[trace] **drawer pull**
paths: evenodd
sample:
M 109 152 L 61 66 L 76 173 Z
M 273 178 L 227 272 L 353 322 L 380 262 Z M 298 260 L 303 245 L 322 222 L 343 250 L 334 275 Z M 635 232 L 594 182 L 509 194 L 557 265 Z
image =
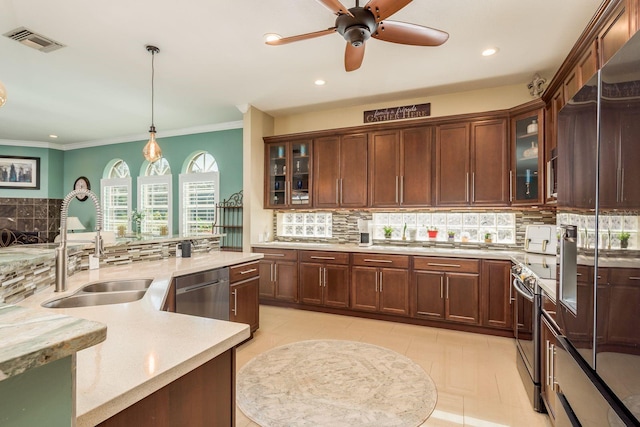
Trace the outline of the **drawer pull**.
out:
M 429 262 L 428 264 L 429 266 L 448 267 L 459 268 L 462 266 L 460 265 L 455 264 L 437 263 L 433 263 Z
M 628 278 L 630 279 L 628 280 L 640 280 L 640 277 L 632 276 Z
M 393 263 L 393 261 L 391 260 L 387 260 L 369 259 L 364 259 L 364 262 L 370 262 L 387 263 Z
M 312 256 L 309 258 L 313 259 L 324 260 L 335 260 L 335 257 L 323 256 Z
M 267 254 L 263 254 L 266 256 L 283 257 L 285 256 L 285 254 L 277 253 L 269 253 Z
M 242 275 L 250 273 L 257 271 L 257 269 L 255 268 L 247 270 L 244 271 L 240 271 L 242 272 L 238 273 Z

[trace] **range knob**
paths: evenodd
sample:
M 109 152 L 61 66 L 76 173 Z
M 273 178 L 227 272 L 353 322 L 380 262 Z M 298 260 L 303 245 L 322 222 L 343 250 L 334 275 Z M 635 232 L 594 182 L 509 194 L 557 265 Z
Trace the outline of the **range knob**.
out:
M 519 265 L 513 265 L 511 270 L 512 270 L 513 273 L 518 276 L 520 275 L 522 271 L 522 267 Z

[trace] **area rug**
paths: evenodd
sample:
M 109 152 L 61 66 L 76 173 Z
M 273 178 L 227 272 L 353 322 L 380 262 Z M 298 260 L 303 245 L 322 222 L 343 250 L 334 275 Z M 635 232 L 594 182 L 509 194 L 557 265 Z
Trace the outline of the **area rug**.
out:
M 336 340 L 310 340 L 285 345 L 261 354 L 248 362 L 237 374 L 237 404 L 244 414 L 259 425 L 265 427 L 320 426 L 369 426 L 373 427 L 394 426 L 419 426 L 428 418 L 436 405 L 437 393 L 434 383 L 421 367 L 405 356 L 385 348 L 360 342 Z

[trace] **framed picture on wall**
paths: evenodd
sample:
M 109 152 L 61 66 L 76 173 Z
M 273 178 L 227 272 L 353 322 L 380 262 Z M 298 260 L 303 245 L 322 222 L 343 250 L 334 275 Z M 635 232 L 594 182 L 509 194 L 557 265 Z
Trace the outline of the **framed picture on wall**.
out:
M 0 156 L 0 189 L 31 189 L 35 190 L 40 188 L 40 158 L 32 157 Z

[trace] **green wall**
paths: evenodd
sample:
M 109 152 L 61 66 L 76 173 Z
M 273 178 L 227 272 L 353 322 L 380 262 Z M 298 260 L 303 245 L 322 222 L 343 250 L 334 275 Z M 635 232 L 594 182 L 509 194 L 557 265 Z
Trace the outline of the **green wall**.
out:
M 73 184 L 78 177 L 84 176 L 89 179 L 92 189 L 100 198 L 100 182 L 107 164 L 117 157 L 127 162 L 132 176 L 132 207 L 135 208 L 137 201 L 137 193 L 136 178 L 144 161 L 142 150 L 147 141 L 145 140 L 64 151 L 42 148 L 0 146 L 0 154 L 28 156 L 41 158 L 42 177 L 40 190 L 0 190 L 0 197 L 49 198 L 62 198 L 73 189 Z M 178 181 L 185 159 L 196 151 L 205 150 L 212 154 L 217 162 L 220 174 L 220 194 L 222 199 L 228 198 L 231 194 L 242 190 L 242 163 L 243 142 L 242 129 L 227 130 L 163 138 L 157 139 L 171 168 L 173 181 L 173 233 L 178 231 L 178 220 L 179 194 Z M 83 202 L 72 200 L 69 206 L 69 215 L 78 217 L 88 230 L 93 230 L 95 226 L 95 212 L 90 200 Z
M 25 147 L 0 145 L 0 155 L 9 156 L 40 157 L 40 189 L 36 190 L 28 189 L 0 189 L 0 197 L 5 198 L 63 198 L 62 180 L 64 167 L 64 155 L 63 151 L 46 148 Z
M 163 138 L 158 138 L 164 157 L 171 166 L 173 182 L 173 233 L 178 231 L 178 217 L 179 197 L 178 179 L 186 158 L 195 151 L 205 150 L 212 154 L 216 160 L 220 171 L 220 193 L 223 200 L 242 189 L 242 129 L 229 130 Z M 75 181 L 80 175 L 88 178 L 95 193 L 100 197 L 100 180 L 108 162 L 118 157 L 127 162 L 132 176 L 132 208 L 135 208 L 137 201 L 137 191 L 136 178 L 144 161 L 142 150 L 147 141 L 146 140 L 65 151 L 64 156 L 65 168 L 63 182 L 65 194 L 72 190 Z M 73 200 L 69 206 L 70 216 L 77 216 L 89 231 L 95 227 L 95 214 L 91 201 L 80 202 Z

